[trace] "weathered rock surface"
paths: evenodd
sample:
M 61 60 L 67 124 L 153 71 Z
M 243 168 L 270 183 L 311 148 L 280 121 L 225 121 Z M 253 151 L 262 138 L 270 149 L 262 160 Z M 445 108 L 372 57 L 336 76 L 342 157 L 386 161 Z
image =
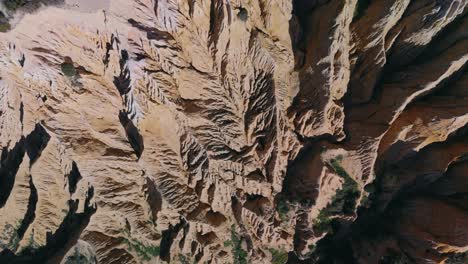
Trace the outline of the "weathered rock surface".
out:
M 69 0 L 54 2 L 55 6 L 43 6 L 28 14 L 27 4 L 5 12 L 13 29 L 0 35 L 0 263 L 360 263 L 467 263 L 468 239 L 468 77 L 465 73 L 468 56 L 467 2 L 463 0 L 289 0 L 198 0 L 123 0 L 103 1 Z

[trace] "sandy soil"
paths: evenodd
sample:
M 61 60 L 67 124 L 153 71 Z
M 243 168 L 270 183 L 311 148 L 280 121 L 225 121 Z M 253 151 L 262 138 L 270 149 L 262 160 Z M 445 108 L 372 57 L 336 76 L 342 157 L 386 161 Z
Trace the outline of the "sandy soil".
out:
M 92 12 L 97 11 L 103 9 L 105 10 L 109 8 L 110 2 L 109 0 L 97 0 L 99 1 L 93 0 L 66 0 L 64 5 L 68 8 L 77 10 L 85 12 Z

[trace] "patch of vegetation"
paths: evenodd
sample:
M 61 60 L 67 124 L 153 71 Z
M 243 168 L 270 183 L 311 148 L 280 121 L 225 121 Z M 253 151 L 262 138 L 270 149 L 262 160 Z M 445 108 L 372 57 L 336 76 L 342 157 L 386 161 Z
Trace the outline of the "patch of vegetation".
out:
M 160 252 L 160 247 L 156 246 L 148 246 L 139 241 L 135 240 L 130 240 L 124 237 L 123 241 L 128 245 L 129 249 L 137 253 L 137 254 L 142 260 L 147 261 L 151 260 L 154 257 L 159 256 Z
M 21 250 L 19 253 L 20 256 L 26 252 L 33 252 L 38 248 L 36 248 L 37 246 L 34 239 L 34 232 L 31 232 L 27 243 Z
M 321 146 L 320 147 L 320 153 L 325 153 L 327 151 L 327 147 L 323 145 Z
M 269 249 L 269 250 L 272 255 L 272 264 L 283 264 L 287 263 L 288 259 L 288 252 L 287 252 L 283 250 L 279 250 L 272 248 Z
M 241 7 L 240 6 L 237 16 L 240 20 L 245 22 L 246 20 L 247 22 L 248 16 L 248 12 L 245 8 Z
M 315 252 L 317 247 L 316 244 L 311 244 L 308 246 L 309 252 L 307 252 L 307 257 L 310 258 Z
M 327 239 L 327 235 L 326 237 L 319 241 L 318 241 L 314 244 L 312 244 L 308 245 L 308 253 L 307 251 L 304 255 L 304 257 L 310 261 L 310 263 L 321 263 L 317 261 L 320 257 L 320 246 L 319 246 L 321 242 L 322 241 Z
M 74 246 L 72 253 L 65 258 L 63 260 L 61 263 L 66 264 L 96 264 L 95 256 L 92 255 L 85 251 L 81 251 L 79 245 L 78 247 L 78 244 Z
M 233 263 L 234 264 L 248 264 L 247 256 L 248 256 L 247 252 L 242 248 L 242 241 L 240 237 L 238 235 L 235 230 L 235 226 L 233 225 L 232 224 L 231 231 L 231 240 L 225 241 L 224 244 L 225 247 L 232 247 Z
M 86 257 L 80 253 L 80 252 L 77 246 L 76 248 L 75 246 L 74 250 L 74 254 L 68 258 L 66 263 L 81 264 L 86 264 L 90 263 Z
M 224 244 L 223 242 L 224 247 L 231 247 L 233 244 L 231 240 L 226 240 L 228 241 L 224 241 Z
M 34 233 L 35 232 L 30 232 L 30 236 L 28 240 L 27 247 L 33 247 L 35 246 Z
M 308 199 L 298 200 L 292 200 L 288 199 L 285 195 L 281 194 L 280 194 L 277 199 L 276 206 L 276 210 L 278 213 L 282 223 L 287 223 L 290 217 L 290 213 L 296 209 L 296 208 L 301 207 L 310 208 L 314 203 L 313 201 Z
M 16 231 L 15 232 L 14 231 L 10 240 L 7 245 L 7 249 L 8 248 L 13 251 L 17 251 L 16 250 L 18 247 L 20 240 Z
M 290 210 L 290 206 L 287 200 L 282 197 L 281 196 L 278 200 L 276 209 L 279 215 L 282 222 L 286 222 L 288 219 L 288 214 Z
M 342 157 L 341 155 L 330 161 L 330 165 L 338 175 L 344 179 L 344 181 L 341 189 L 338 190 L 330 203 L 324 208 L 320 212 L 317 218 L 313 220 L 314 226 L 314 230 L 320 232 L 332 232 L 331 224 L 333 219 L 331 218 L 333 215 L 342 214 L 348 215 L 353 214 L 356 206 L 356 201 L 360 195 L 357 183 L 349 175 L 341 165 Z
M 79 73 L 75 68 L 72 61 L 71 63 L 71 60 L 65 62 L 60 65 L 62 73 L 67 77 L 68 77 L 71 82 L 72 85 L 76 87 L 82 87 L 82 85 L 79 80 L 81 77 Z
M 61 64 L 61 70 L 64 75 L 68 77 L 75 77 L 77 74 L 77 72 L 72 63 L 65 62 Z
M 361 203 L 360 206 L 364 207 L 368 207 L 366 208 L 370 207 L 371 203 L 371 201 L 369 195 L 364 195 L 366 196 L 363 196 L 360 202 Z
M 364 186 L 364 192 L 360 202 L 360 206 L 363 207 L 369 208 L 371 206 L 373 198 L 374 198 L 377 191 L 377 187 L 376 187 L 375 183 L 371 183 Z
M 190 261 L 188 257 L 182 254 L 179 254 L 178 257 L 179 263 L 182 264 L 190 264 Z
M 363 16 L 364 12 L 370 4 L 371 0 L 358 0 L 356 4 L 356 5 L 353 16 L 353 20 L 359 19 L 359 18 Z
M 464 264 L 468 263 L 468 252 L 463 252 L 465 253 L 461 253 L 455 254 L 449 257 L 445 262 L 447 264 Z
M 330 233 L 332 232 L 332 228 L 331 224 L 333 220 L 331 217 L 333 217 L 332 216 L 327 209 L 328 208 L 325 208 L 320 211 L 318 216 L 313 221 L 313 229 L 319 233 L 329 232 Z
M 340 164 L 343 156 L 340 156 L 335 159 L 331 160 L 331 165 L 338 175 L 342 177 L 344 181 L 342 188 L 338 190 L 331 204 L 332 206 L 332 211 L 337 212 L 342 212 L 345 214 L 351 214 L 354 212 L 356 205 L 356 201 L 360 194 L 357 183 L 348 174 L 343 168 Z
M 10 23 L 6 22 L 2 22 L 4 23 L 0 23 L 0 32 L 6 32 L 10 30 L 11 30 L 11 26 Z
M 0 236 L 0 249 L 8 248 L 10 250 L 14 252 L 18 249 L 20 238 L 17 231 L 22 222 L 18 221 L 14 227 L 12 224 L 5 224 L 3 232 Z
M 3 2 L 6 8 L 10 10 L 15 10 L 22 6 L 23 6 L 29 1 L 23 0 L 3 0 Z
M 371 184 L 367 184 L 364 188 L 365 191 L 369 193 L 375 193 L 377 189 L 377 188 L 374 183 L 369 183 Z
M 380 259 L 379 264 L 405 264 L 414 263 L 403 253 L 398 253 L 394 252 L 387 255 L 385 256 Z

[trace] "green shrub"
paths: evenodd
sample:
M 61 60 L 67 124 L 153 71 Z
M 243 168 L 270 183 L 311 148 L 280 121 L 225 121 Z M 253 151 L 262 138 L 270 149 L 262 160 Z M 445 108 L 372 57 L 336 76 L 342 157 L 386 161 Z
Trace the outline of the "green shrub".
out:
M 11 10 L 15 10 L 20 7 L 26 4 L 28 2 L 25 0 L 5 0 L 3 1 L 6 8 Z
M 277 207 L 276 209 L 282 221 L 285 222 L 288 220 L 288 214 L 290 210 L 290 206 L 288 202 L 282 197 L 281 196 L 277 203 Z
M 160 248 L 157 246 L 149 246 L 145 245 L 141 242 L 136 240 L 129 240 L 125 238 L 122 240 L 128 245 L 129 249 L 137 253 L 137 255 L 143 259 L 143 260 L 148 261 L 153 257 L 159 256 L 160 252 Z
M 269 249 L 269 250 L 272 255 L 272 264 L 283 264 L 287 263 L 288 259 L 288 254 L 287 252 L 283 250 L 279 250 L 272 248 Z
M 245 8 L 241 7 L 240 7 L 237 15 L 240 20 L 245 22 L 246 20 L 247 22 L 248 16 L 248 12 Z
M 341 189 L 337 191 L 333 199 L 331 204 L 332 206 L 331 211 L 335 210 L 337 213 L 352 214 L 356 206 L 356 201 L 360 194 L 357 183 L 349 175 L 340 164 L 342 160 L 342 156 L 338 156 L 337 158 L 330 161 L 331 165 L 337 174 L 344 179 L 343 185 Z
M 308 255 L 309 253 L 309 255 L 314 253 L 317 247 L 316 248 L 316 244 L 310 244 L 308 247 L 309 251 Z
M 182 254 L 179 254 L 178 257 L 179 263 L 182 264 L 190 264 L 189 258 L 186 256 Z
M 15 252 L 18 248 L 20 240 L 20 238 L 18 235 L 18 230 L 22 222 L 18 221 L 13 225 L 9 223 L 5 224 L 2 234 L 0 234 L 0 248 L 7 248 L 12 251 Z
M 10 30 L 11 30 L 11 26 L 10 23 L 6 22 L 2 23 L 0 23 L 0 32 L 6 32 Z
M 364 196 L 363 196 L 360 202 L 360 206 L 364 207 L 368 207 L 367 208 L 371 206 L 371 200 L 369 196 L 370 195 L 366 195 Z
M 464 264 L 468 263 L 468 253 L 466 252 L 462 253 L 458 253 L 453 255 L 449 257 L 448 258 L 445 262 L 447 264 Z
M 25 253 L 26 252 L 34 252 L 37 248 L 38 247 L 35 242 L 34 237 L 34 232 L 31 232 L 27 242 L 26 246 L 24 246 L 18 254 L 21 255 Z
M 356 201 L 360 194 L 357 183 L 353 180 L 341 165 L 342 157 L 341 155 L 330 161 L 330 165 L 337 174 L 344 179 L 344 181 L 341 189 L 337 190 L 337 191 L 331 202 L 324 208 L 320 211 L 318 216 L 313 222 L 314 226 L 314 230 L 320 232 L 332 232 L 331 224 L 332 222 L 332 216 L 340 214 L 348 215 L 354 213 L 356 205 Z
M 413 262 L 409 260 L 407 256 L 403 253 L 399 253 L 393 252 L 385 256 L 380 259 L 379 264 L 406 264 L 413 263 Z
M 14 231 L 10 240 L 7 245 L 7 249 L 8 248 L 13 251 L 17 251 L 16 250 L 18 247 L 20 240 L 19 236 L 18 235 L 16 230 L 15 233 Z
M 232 247 L 233 263 L 234 264 L 246 264 L 248 263 L 247 258 L 248 254 L 247 253 L 242 247 L 242 241 L 239 237 L 235 230 L 235 226 L 233 225 L 232 224 L 231 231 L 231 239 L 230 241 L 226 241 L 224 242 L 224 246 L 228 247 Z
M 61 70 L 65 76 L 70 77 L 75 77 L 77 74 L 77 72 L 72 63 L 65 62 L 61 64 Z
M 375 193 L 377 188 L 376 187 L 374 183 L 369 183 L 371 184 L 366 184 L 368 185 L 364 186 L 364 190 L 369 193 Z
M 319 233 L 328 232 L 332 232 L 332 228 L 331 226 L 332 220 L 332 216 L 327 208 L 325 208 L 320 211 L 318 216 L 313 221 L 313 229 Z
M 228 241 L 224 241 L 223 245 L 226 247 L 231 247 L 233 245 L 231 240 L 226 240 Z
M 79 73 L 75 68 L 72 62 L 65 62 L 61 64 L 61 70 L 64 75 L 64 76 L 68 77 L 71 82 L 72 86 L 82 88 L 82 83 L 81 85 L 80 79 L 81 77 Z

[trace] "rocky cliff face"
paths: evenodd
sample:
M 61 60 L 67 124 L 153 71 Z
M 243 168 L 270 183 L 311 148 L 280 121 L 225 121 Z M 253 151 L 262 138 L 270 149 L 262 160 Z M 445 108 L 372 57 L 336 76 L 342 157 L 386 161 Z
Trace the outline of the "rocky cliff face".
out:
M 0 263 L 378 263 L 467 263 L 468 245 L 468 77 L 465 73 L 468 57 L 467 2 L 463 0 L 248 0 L 144 0 L 82 1 L 73 0 L 20 15 L 21 9 L 5 12 L 13 29 L 0 34 Z

